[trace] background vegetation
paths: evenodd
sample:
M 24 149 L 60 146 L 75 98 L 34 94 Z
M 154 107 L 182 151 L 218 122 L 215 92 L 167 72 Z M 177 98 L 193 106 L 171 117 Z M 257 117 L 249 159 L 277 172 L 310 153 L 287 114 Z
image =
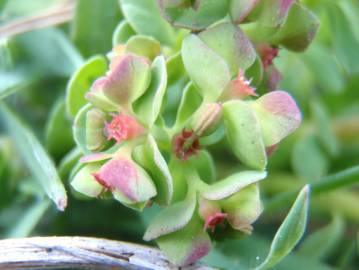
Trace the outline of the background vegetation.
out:
M 116 0 L 79 0 L 72 16 L 72 10 L 59 16 L 73 18 L 57 27 L 51 27 L 10 36 L 14 28 L 6 27 L 12 22 L 72 6 L 71 1 L 41 0 L 26 1 L 18 0 L 0 0 L 0 168 L 0 238 L 23 237 L 31 235 L 73 235 L 96 236 L 142 243 L 142 237 L 152 208 L 140 215 L 112 200 L 86 200 L 71 192 L 68 183 L 73 158 L 77 155 L 72 137 L 71 121 L 66 118 L 64 98 L 69 78 L 85 59 L 96 54 L 104 54 L 112 49 L 112 34 L 123 15 Z M 359 126 L 359 5 L 357 0 L 302 0 L 321 20 L 320 30 L 312 45 L 306 52 L 299 54 L 282 49 L 275 63 L 283 75 L 280 87 L 290 92 L 297 100 L 302 111 L 304 120 L 300 129 L 284 141 L 269 160 L 269 178 L 261 183 L 265 208 L 264 213 L 256 223 L 254 233 L 241 239 L 222 239 L 215 244 L 215 249 L 204 259 L 208 264 L 229 269 L 249 269 L 265 257 L 274 234 L 284 218 L 298 191 L 306 182 L 312 186 L 309 221 L 305 236 L 294 252 L 285 259 L 276 269 L 358 269 L 359 263 L 358 235 L 359 213 Z M 57 191 L 56 181 L 46 181 L 53 176 L 52 167 L 47 165 L 48 157 L 55 160 L 56 168 L 69 194 L 68 206 L 64 212 L 58 211 L 45 195 L 43 188 Z M 84 81 L 84 85 L 90 85 L 92 81 Z

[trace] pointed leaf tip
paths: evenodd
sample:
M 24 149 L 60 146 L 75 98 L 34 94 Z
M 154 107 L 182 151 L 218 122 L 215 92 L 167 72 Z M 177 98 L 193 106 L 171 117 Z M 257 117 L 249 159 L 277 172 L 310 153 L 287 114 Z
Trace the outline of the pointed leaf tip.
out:
M 272 267 L 281 261 L 286 256 L 290 253 L 299 241 L 304 233 L 306 226 L 308 213 L 309 199 L 310 189 L 309 185 L 305 185 L 302 189 L 299 194 L 288 214 L 275 235 L 271 245 L 269 253 L 267 257 L 262 264 L 257 267 L 256 270 L 260 270 L 267 269 Z

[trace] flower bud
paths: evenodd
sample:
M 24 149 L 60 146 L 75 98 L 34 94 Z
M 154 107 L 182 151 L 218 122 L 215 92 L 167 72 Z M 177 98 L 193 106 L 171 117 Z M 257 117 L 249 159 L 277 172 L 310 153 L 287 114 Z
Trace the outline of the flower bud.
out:
M 104 113 L 100 110 L 95 108 L 88 111 L 86 117 L 86 146 L 88 150 L 93 151 L 97 151 L 101 149 L 106 141 L 104 134 L 105 121 L 105 117 Z
M 221 206 L 228 215 L 228 221 L 233 228 L 241 231 L 247 234 L 251 233 L 253 229 L 251 224 L 256 221 L 262 211 L 262 203 L 261 205 L 259 190 L 258 185 L 254 184 L 245 188 L 228 198 L 220 202 Z
M 200 197 L 199 202 L 199 214 L 201 218 L 205 221 L 204 228 L 205 230 L 209 228 L 213 231 L 218 224 L 222 224 L 227 218 L 227 214 L 226 213 L 222 213 L 220 207 L 218 203 L 214 201 L 210 201 Z
M 197 154 L 200 149 L 199 141 L 199 137 L 192 131 L 188 131 L 184 129 L 182 132 L 174 137 L 172 142 L 173 146 L 173 151 L 177 158 L 182 160 L 186 160 L 193 155 Z
M 197 136 L 208 135 L 214 131 L 217 128 L 222 116 L 221 111 L 221 104 L 217 103 L 207 103 L 198 110 L 195 114 L 192 121 L 193 130 L 194 132 Z
M 97 182 L 101 184 L 105 188 L 111 191 L 116 199 L 126 204 L 132 204 L 142 202 L 146 202 L 157 194 L 156 188 L 148 174 L 138 165 L 125 155 L 120 155 L 106 162 L 97 173 L 92 174 Z

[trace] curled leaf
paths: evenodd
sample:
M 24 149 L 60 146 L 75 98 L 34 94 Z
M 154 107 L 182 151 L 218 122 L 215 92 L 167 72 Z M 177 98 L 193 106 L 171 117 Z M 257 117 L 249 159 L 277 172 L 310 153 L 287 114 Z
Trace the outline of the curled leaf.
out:
M 287 136 L 291 133 L 298 128 L 301 122 L 301 113 L 296 103 L 292 97 L 287 93 L 283 91 L 275 91 L 264 95 L 255 101 L 252 105 L 257 117 L 258 117 L 262 132 L 265 146 L 271 146 L 276 144 L 280 142 L 283 138 Z

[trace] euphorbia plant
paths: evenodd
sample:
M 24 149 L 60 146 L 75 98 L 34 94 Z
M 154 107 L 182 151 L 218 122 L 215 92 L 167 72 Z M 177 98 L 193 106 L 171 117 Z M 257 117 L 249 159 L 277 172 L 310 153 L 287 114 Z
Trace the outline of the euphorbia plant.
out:
M 73 86 L 79 74 L 107 62 L 102 56 L 90 59 L 73 77 L 69 85 L 67 104 L 70 115 L 75 116 L 73 127 L 75 140 L 83 155 L 73 172 L 72 186 L 76 191 L 91 197 L 101 198 L 111 196 L 126 206 L 141 211 L 155 202 L 164 207 L 163 211 L 153 219 L 144 236 L 144 240 L 155 240 L 171 261 L 178 265 L 188 265 L 206 255 L 211 248 L 211 237 L 215 235 L 218 226 L 244 234 L 250 234 L 263 209 L 260 197 L 259 181 L 265 179 L 267 159 L 281 141 L 300 125 L 301 113 L 294 100 L 287 92 L 275 89 L 281 76 L 273 61 L 283 47 L 290 50 L 300 51 L 305 49 L 313 38 L 319 24 L 312 13 L 296 1 L 273 0 L 189 1 L 159 0 L 156 7 L 152 0 L 141 1 L 121 1 L 123 12 L 127 20 L 120 23 L 114 35 L 114 48 L 107 56 L 108 68 L 105 74 L 96 74 L 97 78 L 81 99 L 74 102 L 72 98 L 78 90 Z M 132 17 L 135 9 L 144 11 L 153 10 L 178 29 L 170 27 L 164 20 L 149 26 L 146 17 Z M 234 156 L 239 162 L 219 177 L 215 177 L 223 154 Z

